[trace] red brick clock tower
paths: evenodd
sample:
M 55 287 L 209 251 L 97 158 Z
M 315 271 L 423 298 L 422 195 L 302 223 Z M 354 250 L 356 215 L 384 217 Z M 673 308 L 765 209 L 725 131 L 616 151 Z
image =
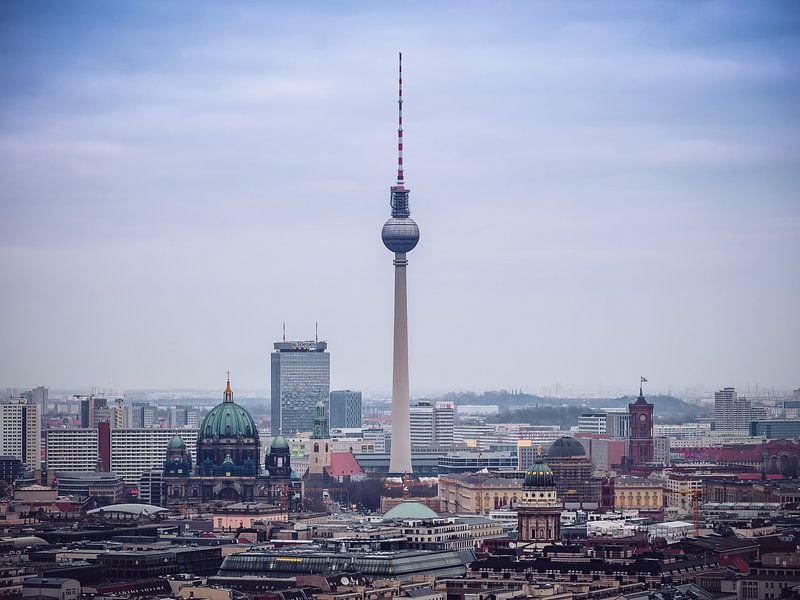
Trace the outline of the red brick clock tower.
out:
M 640 384 L 640 391 L 637 401 L 629 405 L 630 424 L 629 455 L 629 465 L 638 466 L 653 462 L 654 453 L 653 434 L 653 404 L 648 403 L 644 398 L 641 384 L 647 380 L 642 376 Z

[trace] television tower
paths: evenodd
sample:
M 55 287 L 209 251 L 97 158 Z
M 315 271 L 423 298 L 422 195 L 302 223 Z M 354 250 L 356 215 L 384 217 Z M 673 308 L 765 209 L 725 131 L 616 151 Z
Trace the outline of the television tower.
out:
M 398 145 L 397 182 L 390 189 L 391 218 L 382 226 L 382 238 L 384 245 L 395 254 L 394 262 L 395 272 L 393 368 L 391 447 L 389 472 L 393 474 L 412 473 L 410 441 L 407 308 L 406 269 L 408 262 L 405 254 L 416 247 L 419 239 L 419 229 L 414 220 L 410 218 L 409 199 L 409 190 L 405 188 L 403 159 L 402 82 L 402 53 L 399 54 Z

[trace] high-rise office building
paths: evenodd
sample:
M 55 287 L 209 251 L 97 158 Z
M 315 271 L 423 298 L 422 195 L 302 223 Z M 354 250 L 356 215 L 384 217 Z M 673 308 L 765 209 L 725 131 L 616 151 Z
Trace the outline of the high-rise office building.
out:
M 343 390 L 335 390 L 330 392 L 330 428 L 360 428 L 362 423 L 362 393 L 359 391 Z
M 750 421 L 750 402 L 746 398 L 738 396 L 734 387 L 727 387 L 715 392 L 714 415 L 714 430 L 729 433 L 746 435 L 749 433 Z
M 153 427 L 156 423 L 157 406 L 146 402 L 135 402 L 127 408 L 128 412 L 128 428 L 139 428 L 148 429 Z
M 169 408 L 168 417 L 168 426 L 172 428 L 188 427 L 196 430 L 199 426 L 199 412 L 197 408 L 193 407 L 174 406 Z
M 454 444 L 454 407 L 452 402 L 432 402 L 428 400 L 420 400 L 417 404 L 410 407 L 409 423 L 411 446 L 415 448 L 427 448 L 432 447 L 449 448 Z
M 326 351 L 327 343 L 323 341 L 282 341 L 274 343 L 274 351 L 271 355 L 271 432 L 274 437 L 282 432 L 287 435 L 311 431 L 313 427 L 317 402 L 322 401 L 327 411 L 330 391 L 330 354 Z
M 49 393 L 49 389 L 43 386 L 39 386 L 23 394 L 23 396 L 27 399 L 29 404 L 35 404 L 39 406 L 39 414 L 43 416 L 46 412 Z
M 626 438 L 630 436 L 630 413 L 626 412 L 610 412 L 606 414 L 606 431 L 605 433 L 611 437 Z
M 406 281 L 407 253 L 415 248 L 419 240 L 419 229 L 415 221 L 410 218 L 409 195 L 410 191 L 405 186 L 403 156 L 403 134 L 402 57 L 401 53 L 399 57 L 398 134 L 398 155 L 396 184 L 390 188 L 391 218 L 384 223 L 382 230 L 382 240 L 387 249 L 394 253 L 395 280 L 394 285 L 393 381 L 392 388 L 392 444 L 390 454 L 390 473 L 412 473 L 409 404 L 407 301 Z
M 34 469 L 40 468 L 41 458 L 41 416 L 39 412 L 39 405 L 29 403 L 26 398 L 11 398 L 0 403 L 0 456 L 9 456 L 17 458 L 29 468 Z

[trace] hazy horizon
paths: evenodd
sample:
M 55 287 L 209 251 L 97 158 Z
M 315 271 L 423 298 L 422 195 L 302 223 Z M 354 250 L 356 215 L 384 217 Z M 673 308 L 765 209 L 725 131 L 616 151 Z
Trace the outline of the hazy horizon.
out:
M 98 3 L 5 3 L 0 6 L 0 267 L 3 278 L 0 380 L 10 386 L 222 389 L 227 369 L 236 388 L 268 391 L 269 355 L 285 321 L 289 339 L 313 339 L 315 320 L 331 352 L 331 389 L 389 390 L 391 383 L 393 258 L 380 241 L 394 168 L 397 50 L 404 53 L 406 171 L 413 217 L 422 231 L 408 267 L 410 388 L 414 397 L 442 390 L 521 388 L 533 394 L 558 382 L 571 389 L 637 390 L 639 375 L 648 376 L 652 393 L 689 386 L 796 389 L 800 384 L 800 14 L 792 2 L 636 2 L 371 4 L 194 3 Z

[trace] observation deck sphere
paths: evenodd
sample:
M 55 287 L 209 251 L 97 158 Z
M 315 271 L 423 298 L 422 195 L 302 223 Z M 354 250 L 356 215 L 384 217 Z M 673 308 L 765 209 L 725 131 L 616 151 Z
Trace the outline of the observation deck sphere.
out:
M 382 239 L 384 244 L 391 252 L 402 253 L 408 252 L 416 247 L 419 239 L 419 229 L 415 221 L 409 217 L 399 218 L 392 217 L 384 225 L 382 229 Z

